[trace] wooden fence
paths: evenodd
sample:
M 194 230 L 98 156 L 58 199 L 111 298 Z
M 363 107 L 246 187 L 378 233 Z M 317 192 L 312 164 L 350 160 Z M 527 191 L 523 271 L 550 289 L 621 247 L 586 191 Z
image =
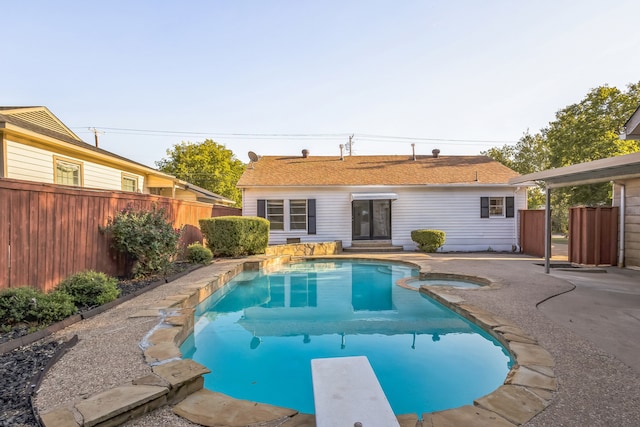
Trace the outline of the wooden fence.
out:
M 571 207 L 569 213 L 569 237 L 568 256 L 569 262 L 585 265 L 617 265 L 618 229 L 619 207 Z
M 520 236 L 521 252 L 531 256 L 544 257 L 545 253 L 545 210 L 519 210 L 520 232 Z
M 120 276 L 125 273 L 126 265 L 124 258 L 110 248 L 110 239 L 99 231 L 99 226 L 106 225 L 107 219 L 129 205 L 137 209 L 150 209 L 154 204 L 165 209 L 175 228 L 183 228 L 182 243 L 186 244 L 202 240 L 198 220 L 212 215 L 212 205 L 198 202 L 183 201 L 145 194 L 84 189 L 6 179 L 0 179 L 0 289 L 23 286 L 29 286 L 46 291 L 51 290 L 64 278 L 74 273 L 89 269 L 104 272 L 113 276 Z

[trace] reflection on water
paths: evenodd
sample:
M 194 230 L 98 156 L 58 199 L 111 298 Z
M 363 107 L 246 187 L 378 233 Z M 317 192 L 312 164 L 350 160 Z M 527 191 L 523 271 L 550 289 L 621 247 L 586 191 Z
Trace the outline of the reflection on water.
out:
M 418 274 L 404 265 L 344 262 L 301 262 L 265 273 L 242 273 L 218 294 L 198 307 L 194 334 L 181 347 L 184 357 L 192 358 L 213 370 L 205 379 L 205 387 L 239 398 L 285 406 L 307 413 L 313 413 L 310 360 L 314 358 L 364 355 L 368 357 L 393 408 L 396 413 L 427 412 L 466 404 L 498 387 L 508 372 L 511 360 L 501 346 L 477 327 L 434 301 L 416 292 L 394 285 L 397 279 Z

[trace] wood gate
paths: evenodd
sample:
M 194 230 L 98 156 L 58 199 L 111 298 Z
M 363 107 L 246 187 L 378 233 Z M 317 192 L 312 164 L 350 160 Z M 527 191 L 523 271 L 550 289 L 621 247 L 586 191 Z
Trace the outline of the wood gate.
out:
M 521 252 L 525 254 L 543 258 L 545 254 L 545 210 L 519 210 L 520 232 L 520 238 Z
M 568 256 L 569 262 L 585 265 L 617 265 L 618 229 L 619 207 L 572 207 L 569 213 L 569 237 Z

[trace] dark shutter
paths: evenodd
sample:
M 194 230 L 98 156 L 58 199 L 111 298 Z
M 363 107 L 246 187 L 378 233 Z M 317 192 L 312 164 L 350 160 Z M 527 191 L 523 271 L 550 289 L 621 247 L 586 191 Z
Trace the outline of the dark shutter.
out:
M 264 200 L 258 200 L 257 203 L 257 216 L 259 217 L 266 218 L 266 201 Z
M 316 235 L 316 199 L 308 199 L 307 204 L 308 227 L 308 234 L 312 235 Z
M 509 218 L 513 218 L 514 216 L 514 197 L 506 197 L 506 217 Z
M 489 218 L 489 197 L 481 197 L 481 218 Z

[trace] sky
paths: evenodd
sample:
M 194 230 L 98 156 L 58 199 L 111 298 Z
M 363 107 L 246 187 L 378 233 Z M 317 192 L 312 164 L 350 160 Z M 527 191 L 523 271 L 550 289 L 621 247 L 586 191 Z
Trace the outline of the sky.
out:
M 536 133 L 554 120 L 556 111 L 580 101 L 590 89 L 607 84 L 624 90 L 628 84 L 640 81 L 640 32 L 637 27 L 640 5 L 638 0 L 261 0 L 204 0 L 2 1 L 3 52 L 0 69 L 0 106 L 45 106 L 87 143 L 94 143 L 93 128 L 98 130 L 100 148 L 152 167 L 176 144 L 212 139 L 228 148 L 243 162 L 248 162 L 248 150 L 261 155 L 299 155 L 304 148 L 312 155 L 337 155 L 353 134 L 353 155 L 411 154 L 413 142 L 417 154 L 430 154 L 435 147 L 444 155 L 476 155 L 490 147 L 516 143 L 525 132 Z

